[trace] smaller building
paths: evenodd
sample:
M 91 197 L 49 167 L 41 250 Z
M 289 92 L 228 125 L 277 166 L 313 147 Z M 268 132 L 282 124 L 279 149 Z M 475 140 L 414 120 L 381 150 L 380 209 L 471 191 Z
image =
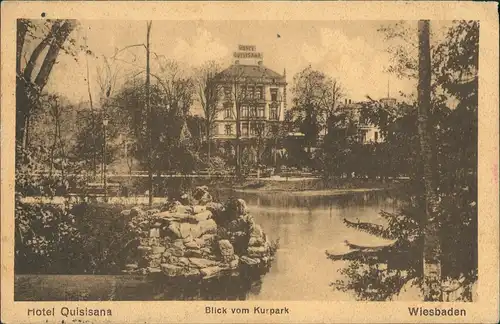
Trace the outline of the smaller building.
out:
M 384 141 L 384 140 L 379 128 L 376 126 L 371 124 L 363 118 L 362 111 L 364 109 L 368 106 L 368 102 L 353 102 L 349 99 L 345 99 L 344 103 L 340 105 L 338 109 L 343 112 L 348 112 L 357 121 L 358 125 L 358 131 L 359 141 L 364 144 L 375 143 L 380 143 Z M 391 108 L 395 107 L 397 101 L 395 98 L 391 98 L 383 98 L 378 101 L 384 105 Z

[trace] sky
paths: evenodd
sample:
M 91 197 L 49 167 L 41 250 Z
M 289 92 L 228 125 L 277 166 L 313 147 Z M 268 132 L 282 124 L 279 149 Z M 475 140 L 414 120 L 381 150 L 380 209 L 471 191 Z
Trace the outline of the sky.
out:
M 263 53 L 263 65 L 281 74 L 286 69 L 288 88 L 292 87 L 293 76 L 308 66 L 322 71 L 342 84 L 347 98 L 357 101 L 365 99 L 367 95 L 373 98 L 387 97 L 388 91 L 388 84 L 390 84 L 390 95 L 397 98 L 400 91 L 407 93 L 414 91 L 414 84 L 408 81 L 400 80 L 386 72 L 390 59 L 387 49 L 389 44 L 384 40 L 384 35 L 376 29 L 394 22 L 372 21 L 201 21 L 153 21 L 151 32 L 151 50 L 158 56 L 176 60 L 187 69 L 198 66 L 209 60 L 221 61 L 222 66 L 229 66 L 235 59 L 231 56 L 240 44 L 256 45 L 257 51 Z M 146 21 L 87 20 L 80 22 L 78 27 L 72 34 L 79 44 L 86 44 L 95 53 L 95 57 L 86 57 L 82 51 L 76 57 L 78 61 L 68 55 L 60 55 L 49 79 L 46 89 L 65 96 L 75 103 L 88 100 L 86 58 L 89 65 L 91 89 L 94 98 L 98 98 L 100 91 L 97 83 L 98 67 L 103 67 L 103 57 L 112 57 L 119 49 L 136 44 L 144 44 L 146 40 Z M 118 70 L 117 86 L 145 67 L 145 47 L 133 47 L 120 53 L 113 65 L 113 69 Z M 152 72 L 156 69 L 154 54 Z

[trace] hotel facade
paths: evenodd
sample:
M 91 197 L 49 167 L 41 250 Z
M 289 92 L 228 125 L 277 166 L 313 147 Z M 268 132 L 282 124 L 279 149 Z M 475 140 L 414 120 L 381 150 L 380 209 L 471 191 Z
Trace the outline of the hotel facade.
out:
M 262 59 L 262 53 L 255 52 L 255 46 L 247 46 L 239 45 L 240 52 L 234 52 L 235 59 L 232 65 L 220 72 L 214 79 L 223 91 L 222 100 L 218 103 L 217 116 L 214 121 L 213 140 L 220 143 L 225 142 L 234 143 L 237 139 L 244 150 L 249 149 L 255 154 L 257 144 L 274 142 L 278 135 L 280 123 L 283 122 L 286 109 L 287 93 L 286 70 L 281 74 L 265 66 Z

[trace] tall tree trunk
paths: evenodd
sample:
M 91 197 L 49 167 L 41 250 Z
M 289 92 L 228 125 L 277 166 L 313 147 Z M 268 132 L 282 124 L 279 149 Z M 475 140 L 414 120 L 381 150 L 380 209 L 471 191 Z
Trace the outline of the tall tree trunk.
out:
M 21 71 L 21 58 L 26 34 L 28 29 L 25 21 L 20 18 L 17 22 L 16 70 L 17 74 L 16 81 L 16 163 L 21 163 L 23 155 L 19 153 L 24 151 L 26 122 L 32 111 L 32 107 L 38 100 L 40 94 L 47 82 L 51 71 L 61 48 L 71 32 L 76 26 L 75 20 L 56 20 L 53 24 L 50 32 L 34 49 L 26 65 L 24 71 Z M 36 77 L 33 83 L 33 73 L 37 60 L 47 46 L 49 46 L 49 48 Z
M 241 118 L 240 103 L 237 101 L 242 99 L 236 98 L 235 102 L 236 112 L 236 176 L 239 178 L 241 175 L 241 145 L 240 141 L 241 135 Z M 237 85 L 235 82 L 235 96 L 237 96 Z
M 208 119 L 207 118 L 206 125 L 206 129 L 207 147 L 207 161 L 210 167 L 211 157 L 211 147 L 210 143 L 211 137 L 211 121 Z
M 442 301 L 441 276 L 441 247 L 438 229 L 438 202 L 435 184 L 433 159 L 432 136 L 428 118 L 431 104 L 431 69 L 429 20 L 420 20 L 418 23 L 419 47 L 419 70 L 418 93 L 418 127 L 423 165 L 423 178 L 425 189 L 425 217 L 423 221 L 424 237 L 423 262 L 423 273 L 424 279 L 423 292 L 425 301 Z
M 92 138 L 92 140 L 94 148 L 96 147 L 96 143 L 95 116 L 93 104 L 93 100 L 91 90 L 90 81 L 90 77 L 88 61 L 88 57 L 86 54 L 86 61 L 87 89 L 89 98 L 89 102 L 91 114 L 92 124 L 91 128 L 93 131 L 90 135 Z M 97 174 L 97 153 L 95 149 L 93 149 L 92 152 L 92 163 L 93 177 L 95 178 Z
M 153 169 L 152 160 L 153 156 L 152 137 L 152 127 L 153 119 L 151 106 L 150 99 L 150 34 L 151 26 L 152 22 L 150 20 L 147 24 L 147 34 L 146 57 L 146 108 L 148 115 L 147 131 L 148 139 L 148 168 L 149 190 L 149 195 L 148 199 L 149 203 L 149 206 L 152 206 L 153 200 Z

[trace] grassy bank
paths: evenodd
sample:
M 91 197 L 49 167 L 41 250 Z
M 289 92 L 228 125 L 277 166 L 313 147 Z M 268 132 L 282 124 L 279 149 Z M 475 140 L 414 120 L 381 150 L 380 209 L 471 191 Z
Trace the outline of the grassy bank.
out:
M 354 179 L 329 180 L 317 179 L 310 179 L 300 180 L 296 179 L 287 181 L 267 180 L 247 180 L 233 187 L 238 191 L 253 192 L 259 192 L 263 191 L 276 192 L 289 192 L 299 194 L 305 194 L 309 193 L 316 194 L 333 194 L 337 193 L 340 194 L 349 192 L 392 189 L 402 184 L 399 183 L 391 182 L 384 182 L 380 180 Z

